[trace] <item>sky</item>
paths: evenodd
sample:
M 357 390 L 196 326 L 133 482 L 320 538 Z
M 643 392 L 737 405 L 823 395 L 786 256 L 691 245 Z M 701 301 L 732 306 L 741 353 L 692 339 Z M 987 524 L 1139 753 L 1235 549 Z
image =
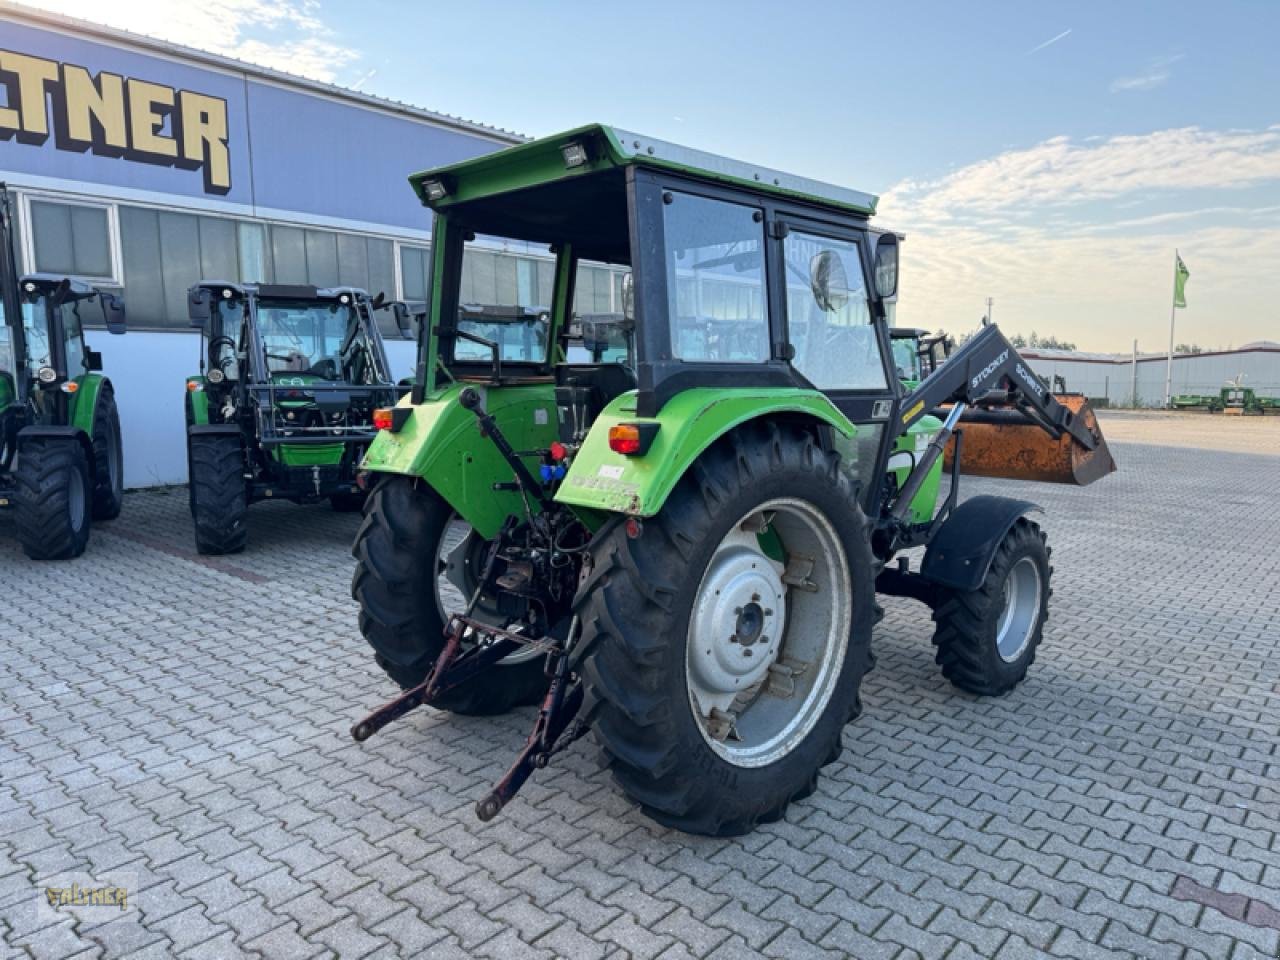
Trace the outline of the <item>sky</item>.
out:
M 26 0 L 31 4 L 536 136 L 596 121 L 881 195 L 877 224 L 905 233 L 898 323 L 962 333 L 977 327 L 991 297 L 993 318 L 1005 331 L 1054 336 L 1088 350 L 1159 352 L 1168 347 L 1175 248 L 1190 270 L 1186 309 L 1176 311 L 1176 340 L 1216 349 L 1280 336 L 1280 96 L 1280 3 L 1188 0 L 1060 3 L 647 0 L 643 3 L 340 0 Z M 424 165 L 406 156 L 406 171 Z

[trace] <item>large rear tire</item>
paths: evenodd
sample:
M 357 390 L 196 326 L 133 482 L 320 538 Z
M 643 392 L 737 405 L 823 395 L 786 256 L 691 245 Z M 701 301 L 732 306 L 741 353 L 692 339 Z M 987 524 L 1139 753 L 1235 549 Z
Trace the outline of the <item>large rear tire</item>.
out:
M 959 688 L 976 695 L 999 696 L 1008 693 L 1024 679 L 1041 643 L 1051 595 L 1051 552 L 1040 526 L 1024 517 L 1014 523 L 999 546 L 981 586 L 976 591 L 949 591 L 934 610 L 936 659 L 945 677 Z
M 448 603 L 438 586 L 445 571 L 442 554 L 445 532 L 455 515 L 449 505 L 425 483 L 406 476 L 382 475 L 370 493 L 352 551 L 357 561 L 352 582 L 352 596 L 360 605 L 359 622 L 361 632 L 375 652 L 376 662 L 403 690 L 422 684 L 443 648 Z M 504 662 L 468 683 L 453 689 L 433 705 L 460 714 L 495 715 L 520 705 L 537 702 L 547 689 L 543 656 Z
M 104 381 L 101 387 L 94 415 L 92 441 L 95 465 L 92 516 L 94 521 L 105 521 L 115 519 L 120 513 L 123 502 L 123 453 L 120 423 L 112 386 Z
M 52 561 L 71 559 L 83 553 L 89 539 L 92 490 L 89 463 L 84 449 L 78 440 L 57 438 L 30 438 L 23 442 L 19 450 L 15 473 L 15 498 L 17 535 L 25 554 L 33 560 Z
M 812 793 L 820 769 L 840 756 L 843 726 L 860 712 L 859 686 L 870 665 L 870 637 L 875 614 L 874 576 L 868 526 L 838 455 L 821 450 L 808 433 L 773 425 L 743 428 L 706 451 L 680 482 L 657 515 L 637 526 L 617 520 L 596 535 L 575 607 L 582 621 L 586 692 L 597 739 L 619 785 L 654 820 L 690 833 L 736 836 L 783 815 L 789 803 Z
M 189 434 L 189 489 L 197 552 L 206 555 L 222 555 L 242 551 L 247 543 L 247 503 L 244 458 L 240 436 L 236 434 Z

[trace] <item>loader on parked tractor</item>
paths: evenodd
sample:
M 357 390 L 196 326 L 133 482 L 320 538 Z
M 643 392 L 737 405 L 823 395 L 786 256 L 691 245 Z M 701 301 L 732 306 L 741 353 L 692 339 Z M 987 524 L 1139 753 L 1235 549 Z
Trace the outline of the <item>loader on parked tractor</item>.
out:
M 110 334 L 125 333 L 124 307 L 113 294 L 68 277 L 44 273 L 18 276 L 12 215 L 7 189 L 0 183 L 0 509 L 13 512 L 17 536 L 26 555 L 34 560 L 62 560 L 80 556 L 88 543 L 91 522 L 115 519 L 123 502 L 123 457 L 121 432 L 112 383 L 102 375 L 102 355 L 86 346 L 83 329 L 88 309 L 101 313 Z
M 188 290 L 190 322 L 201 330 L 200 373 L 187 379 L 186 413 L 190 500 L 197 550 L 204 555 L 240 552 L 248 541 L 247 510 L 250 503 L 270 499 L 309 503 L 328 499 L 336 511 L 359 511 L 365 497 L 356 480 L 359 461 L 374 434 L 373 410 L 394 402 L 401 392 L 392 380 L 374 312 L 384 306 L 395 310 L 398 323 L 407 328 L 407 308 L 400 302 L 386 304 L 353 287 L 318 289 L 311 286 L 204 282 Z
M 352 727 L 359 741 L 421 704 L 462 713 L 498 713 L 524 703 L 540 704 L 534 730 L 509 771 L 476 806 L 482 820 L 495 816 L 535 770 L 591 730 L 622 789 L 655 820 L 689 832 L 731 836 L 782 816 L 789 803 L 813 791 L 820 769 L 840 756 L 842 729 L 861 711 L 860 684 L 871 664 L 877 593 L 915 598 L 932 609 L 937 662 L 951 683 L 974 694 L 1003 695 L 1022 681 L 1040 645 L 1050 597 L 1051 555 L 1031 502 L 983 495 L 960 502 L 958 471 L 942 490 L 942 450 L 955 438 L 957 459 L 965 456 L 959 417 L 973 404 L 1011 410 L 1033 425 L 1063 482 L 1091 483 L 1115 467 L 1094 419 L 1057 403 L 995 326 L 985 327 L 911 391 L 896 376 L 886 310 L 898 291 L 898 237 L 871 227 L 876 197 L 601 126 L 590 126 L 410 177 L 422 202 L 434 212 L 431 292 L 413 393 L 374 415 L 380 429 L 362 464 L 374 480 L 353 552 L 361 630 L 383 668 L 405 692 Z M 512 284 L 501 324 L 483 325 L 460 297 L 493 243 L 535 244 L 555 259 L 554 286 L 546 310 L 529 310 L 534 293 Z M 586 262 L 628 272 L 617 314 L 574 316 L 575 279 Z M 925 547 L 917 569 L 900 552 Z

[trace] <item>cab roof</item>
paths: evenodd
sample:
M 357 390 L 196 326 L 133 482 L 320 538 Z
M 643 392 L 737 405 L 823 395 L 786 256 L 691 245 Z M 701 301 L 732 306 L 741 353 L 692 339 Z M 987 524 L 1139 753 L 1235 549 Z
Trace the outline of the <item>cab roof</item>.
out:
M 760 194 L 815 204 L 864 217 L 875 214 L 878 196 L 736 160 L 600 124 L 591 124 L 463 161 L 412 174 L 408 180 L 424 205 L 434 210 L 445 210 L 459 203 L 611 169 L 634 165 L 660 169 L 744 188 Z M 565 150 L 576 146 L 582 150 L 581 162 L 570 167 Z M 427 184 L 438 185 L 433 196 Z
M 195 285 L 192 289 L 204 288 L 216 292 L 229 289 L 233 296 L 239 298 L 249 297 L 258 299 L 335 301 L 345 294 L 356 300 L 368 299 L 368 295 L 365 290 L 356 287 L 344 286 L 329 288 L 319 288 L 309 285 L 287 284 L 263 284 L 209 281 L 203 281 Z

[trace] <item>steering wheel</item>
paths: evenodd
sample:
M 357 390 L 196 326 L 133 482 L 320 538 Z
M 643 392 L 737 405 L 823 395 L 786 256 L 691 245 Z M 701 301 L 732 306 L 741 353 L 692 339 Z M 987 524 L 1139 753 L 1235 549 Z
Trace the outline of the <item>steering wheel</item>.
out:
M 332 357 L 328 357 L 309 368 L 308 373 L 325 379 L 334 380 L 338 378 L 340 372 L 336 361 Z

